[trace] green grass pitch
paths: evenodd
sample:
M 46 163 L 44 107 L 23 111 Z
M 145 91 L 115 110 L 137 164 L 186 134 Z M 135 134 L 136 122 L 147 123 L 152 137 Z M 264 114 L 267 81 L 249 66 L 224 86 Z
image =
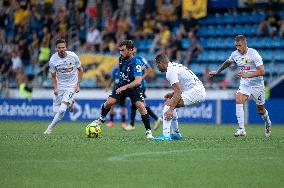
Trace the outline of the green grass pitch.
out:
M 233 133 L 236 127 L 224 125 L 223 126 L 182 124 L 180 128 L 184 138 L 182 141 L 163 142 L 151 141 L 144 138 L 144 128 L 139 124 L 133 132 L 124 132 L 118 124 L 113 129 L 102 125 L 102 136 L 98 139 L 89 139 L 85 137 L 84 130 L 86 123 L 74 122 L 61 122 L 55 129 L 53 134 L 48 136 L 42 134 L 49 122 L 30 122 L 0 121 L 0 187 L 6 188 L 13 187 L 77 187 L 107 187 L 111 188 L 118 187 L 124 188 L 155 187 L 180 187 L 207 188 L 211 187 L 222 188 L 268 188 L 284 187 L 284 126 L 273 126 L 271 138 L 265 138 L 263 132 L 263 126 L 247 126 L 247 136 L 243 138 L 234 138 Z M 160 130 L 153 135 L 157 136 L 162 132 Z

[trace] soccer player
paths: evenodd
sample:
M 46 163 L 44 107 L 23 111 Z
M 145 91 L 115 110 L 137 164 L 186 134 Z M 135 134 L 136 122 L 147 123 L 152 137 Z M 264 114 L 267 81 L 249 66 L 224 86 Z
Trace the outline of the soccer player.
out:
M 141 61 L 142 65 L 142 75 L 143 73 L 142 80 L 142 84 L 141 82 L 143 94 L 144 100 L 146 97 L 145 93 L 146 91 L 146 83 L 147 85 L 145 78 L 149 75 L 152 70 L 151 66 L 149 65 L 147 60 L 141 56 L 137 55 L 134 57 L 136 57 Z M 125 127 L 124 126 L 124 130 L 128 131 L 136 129 L 135 128 L 135 119 L 137 107 L 135 105 L 131 105 L 130 122 L 130 124 Z M 154 129 L 154 130 L 158 129 L 159 126 L 161 122 L 161 118 L 160 118 L 151 110 L 149 106 L 145 103 L 146 108 L 149 115 L 155 120 Z M 136 48 L 135 51 L 136 53 Z
M 178 116 L 176 108 L 187 106 L 192 106 L 202 102 L 205 100 L 206 94 L 205 89 L 202 83 L 194 73 L 186 67 L 184 65 L 173 62 L 170 62 L 167 56 L 163 54 L 159 54 L 155 59 L 155 63 L 159 71 L 166 73 L 166 78 L 169 82 L 173 90 L 173 93 L 168 93 L 163 97 L 167 100 L 164 107 L 163 112 L 163 134 L 160 136 L 153 139 L 154 140 L 162 141 L 177 140 L 181 140 L 182 138 L 178 126 Z
M 236 49 L 226 61 L 216 70 L 209 72 L 209 76 L 212 77 L 218 74 L 222 71 L 228 67 L 234 62 L 241 68 L 241 71 L 237 73 L 237 76 L 241 78 L 239 88 L 236 94 L 236 114 L 238 122 L 239 127 L 234 134 L 235 137 L 242 136 L 246 135 L 244 124 L 244 104 L 248 99 L 251 95 L 256 104 L 257 110 L 265 122 L 265 136 L 269 137 L 271 133 L 271 122 L 269 118 L 268 111 L 264 108 L 265 98 L 265 91 L 263 75 L 265 74 L 265 70 L 262 59 L 258 52 L 254 49 L 247 47 L 246 37 L 243 35 L 239 35 L 235 37 L 235 43 Z
M 80 92 L 80 81 L 82 77 L 83 73 L 83 69 L 80 61 L 77 55 L 73 52 L 67 51 L 66 42 L 64 39 L 57 39 L 56 42 L 56 48 L 57 52 L 52 55 L 49 62 L 50 70 L 51 73 L 54 92 L 53 109 L 56 113 L 51 123 L 44 132 L 44 134 L 51 134 L 54 127 L 63 117 L 68 106 L 71 108 L 74 102 L 74 94 Z
M 110 109 L 115 103 L 120 101 L 125 100 L 126 96 L 130 98 L 132 104 L 135 104 L 139 111 L 141 115 L 142 120 L 146 130 L 146 138 L 153 138 L 150 125 L 150 121 L 149 116 L 145 107 L 143 94 L 141 86 L 142 76 L 142 64 L 140 60 L 136 57 L 134 57 L 134 43 L 130 40 L 124 40 L 119 43 L 119 48 L 120 54 L 119 63 L 120 77 L 119 82 L 117 86 L 118 88 L 110 94 L 106 102 L 102 105 L 100 118 L 92 122 L 91 124 L 100 124 L 104 122 L 106 116 Z
M 112 73 L 113 91 L 111 92 L 115 92 L 115 91 L 118 87 L 119 80 L 119 76 L 120 74 L 118 64 L 116 64 L 113 69 L 112 72 Z M 126 113 L 125 100 L 121 100 L 120 102 L 119 100 L 119 104 L 121 111 L 121 125 L 122 127 L 126 127 Z M 115 123 L 114 122 L 114 106 L 112 106 L 110 110 L 110 120 L 106 125 L 109 127 L 113 127 Z

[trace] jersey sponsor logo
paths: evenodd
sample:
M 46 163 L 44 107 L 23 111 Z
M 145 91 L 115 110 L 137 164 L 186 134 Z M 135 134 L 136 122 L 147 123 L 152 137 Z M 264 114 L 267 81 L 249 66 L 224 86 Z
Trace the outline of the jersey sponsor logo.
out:
M 62 68 L 57 68 L 58 72 L 65 73 L 71 72 L 73 69 L 73 67 L 66 68 L 64 67 Z
M 250 70 L 252 68 L 249 66 L 245 66 L 241 67 L 241 70 Z

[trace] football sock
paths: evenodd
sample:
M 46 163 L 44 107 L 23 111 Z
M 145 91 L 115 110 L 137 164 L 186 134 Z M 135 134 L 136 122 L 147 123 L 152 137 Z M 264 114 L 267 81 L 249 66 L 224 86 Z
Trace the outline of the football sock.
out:
M 107 115 L 111 108 L 107 109 L 104 107 L 104 103 L 101 108 L 101 117 L 100 118 L 104 123 L 105 119 L 106 115 Z
M 174 134 L 178 134 L 179 132 L 179 130 L 178 125 L 179 127 L 178 122 L 178 115 L 176 110 L 175 108 L 172 121 L 171 126 L 172 130 L 171 128 L 171 133 Z
M 271 124 L 270 118 L 269 117 L 268 112 L 265 108 L 265 113 L 262 115 L 261 116 L 263 120 L 264 120 L 266 124 Z
M 132 105 L 131 108 L 130 123 L 131 126 L 134 126 L 136 114 L 137 108 L 135 105 Z
M 156 121 L 158 120 L 158 118 L 152 110 L 147 106 L 146 105 L 146 109 L 149 115 Z
M 114 121 L 114 114 L 110 114 L 110 121 Z
M 163 134 L 165 137 L 169 137 L 170 135 L 170 130 L 172 119 L 171 120 L 167 120 L 165 119 L 165 115 L 164 115 L 166 111 L 171 107 L 167 105 L 165 105 L 163 111 Z
M 67 105 L 65 103 L 61 103 L 61 104 L 58 111 L 54 117 L 51 123 L 48 127 L 48 128 L 52 128 L 51 129 L 61 120 L 64 115 L 67 108 Z
M 239 126 L 239 128 L 245 129 L 244 128 L 244 111 L 243 104 L 236 104 L 236 114 Z
M 121 114 L 121 122 L 125 122 L 125 118 L 126 119 L 124 114 Z
M 151 130 L 150 123 L 150 118 L 148 113 L 144 115 L 141 115 L 142 120 L 145 127 L 146 131 L 149 130 Z

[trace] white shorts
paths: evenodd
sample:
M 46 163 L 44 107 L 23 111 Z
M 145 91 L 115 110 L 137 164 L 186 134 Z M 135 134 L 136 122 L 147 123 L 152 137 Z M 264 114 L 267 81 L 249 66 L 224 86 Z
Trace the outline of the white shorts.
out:
M 251 96 L 258 106 L 259 105 L 263 105 L 265 102 L 265 88 L 263 87 L 257 87 L 242 85 L 240 85 L 238 90 L 237 93 L 239 92 L 250 97 Z
M 65 102 L 70 104 L 72 103 L 74 99 L 74 95 L 75 93 L 74 89 L 69 89 L 65 90 L 61 90 L 59 91 L 57 96 L 54 95 L 53 100 L 53 110 L 54 112 L 58 112 L 58 110 L 62 102 Z
M 202 102 L 205 101 L 206 95 L 205 88 L 201 86 L 197 87 L 191 89 L 187 91 L 182 92 L 181 96 L 185 106 L 191 106 Z

